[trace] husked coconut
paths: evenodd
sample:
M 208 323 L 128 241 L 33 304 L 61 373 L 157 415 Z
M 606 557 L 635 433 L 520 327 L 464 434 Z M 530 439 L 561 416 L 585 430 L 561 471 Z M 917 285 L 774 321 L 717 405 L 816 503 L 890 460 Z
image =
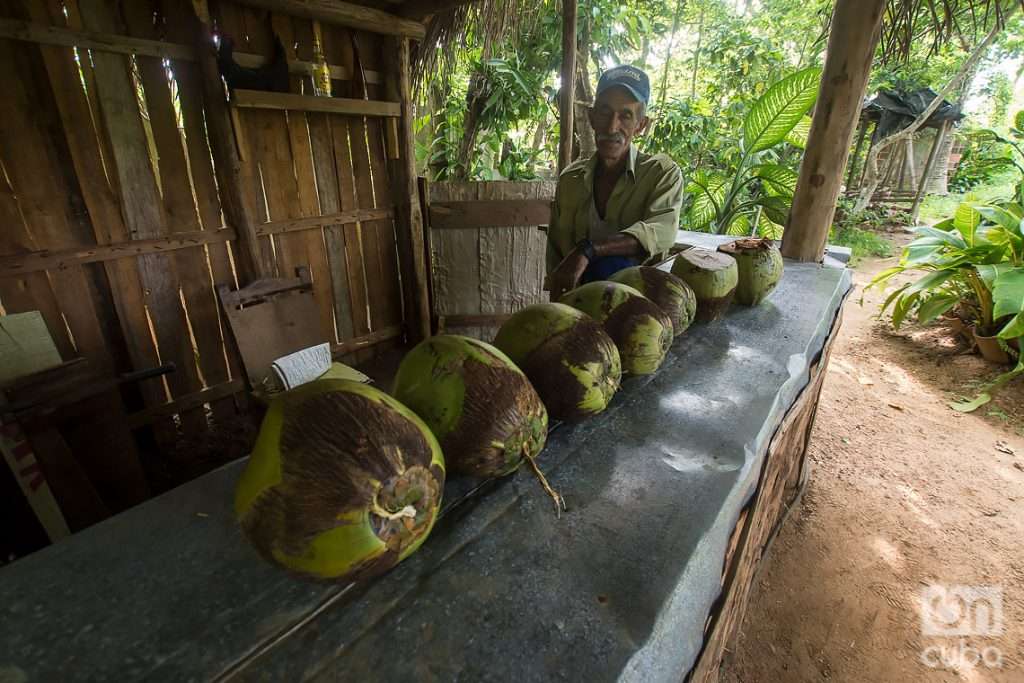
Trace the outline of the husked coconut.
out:
M 780 250 L 771 240 L 760 238 L 748 238 L 721 245 L 718 250 L 736 259 L 738 270 L 738 282 L 735 294 L 735 300 L 742 305 L 752 306 L 757 305 L 770 295 L 782 277 L 784 266 Z
M 669 317 L 673 325 L 674 336 L 678 337 L 691 325 L 696 311 L 696 298 L 691 288 L 680 278 L 659 268 L 644 266 L 636 266 L 619 271 L 612 276 L 611 280 L 635 288 L 660 307 Z
M 738 281 L 738 268 L 735 260 L 729 255 L 698 247 L 693 247 L 678 254 L 673 262 L 672 273 L 684 280 L 692 288 L 697 301 L 696 322 L 710 322 L 718 319 L 727 311 L 733 300 Z
M 413 412 L 385 393 L 364 384 L 339 379 L 314 381 L 275 397 L 265 416 L 253 451 L 237 486 L 234 508 L 244 534 L 265 559 L 301 574 L 325 579 L 356 580 L 384 572 L 414 552 L 428 536 L 439 511 L 445 477 L 444 462 L 440 447 L 428 428 Z
M 615 344 L 599 323 L 580 311 L 561 303 L 539 303 L 527 307 L 512 315 L 500 328 L 493 344 L 506 354 L 526 375 L 542 400 L 551 418 L 574 423 L 603 411 L 619 386 L 622 372 L 619 354 Z

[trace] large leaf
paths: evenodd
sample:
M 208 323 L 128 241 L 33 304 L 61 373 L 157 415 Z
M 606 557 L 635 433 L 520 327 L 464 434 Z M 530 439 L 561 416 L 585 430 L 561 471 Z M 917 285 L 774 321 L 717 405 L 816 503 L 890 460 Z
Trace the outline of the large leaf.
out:
M 812 120 L 810 116 L 805 115 L 783 139 L 790 144 L 802 150 L 805 149 L 811 128 Z
M 767 149 L 781 142 L 811 108 L 817 98 L 821 72 L 819 67 L 811 67 L 787 76 L 770 87 L 755 103 L 745 118 L 743 126 L 743 147 L 748 154 Z
M 760 164 L 751 169 L 752 175 L 761 179 L 763 189 L 766 195 L 791 198 L 794 194 L 798 179 L 798 173 L 784 166 L 776 164 Z
M 776 240 L 781 240 L 784 232 L 784 225 L 773 221 L 762 211 L 758 225 L 757 235 L 761 237 Z
M 995 279 L 993 289 L 993 320 L 1009 315 L 1016 315 L 1024 311 L 1024 268 L 1018 267 L 1000 273 Z
M 967 201 L 963 201 L 957 208 L 953 220 L 954 226 L 960 233 L 969 246 L 973 246 L 975 238 L 976 231 L 981 221 L 981 214 L 972 206 L 973 202 Z
M 708 226 L 718 216 L 725 197 L 725 187 L 729 180 L 720 174 L 709 174 L 703 171 L 696 171 L 686 189 L 692 200 L 688 214 L 689 224 L 688 229 L 699 230 Z
M 786 225 L 791 205 L 790 199 L 776 196 L 760 197 L 757 201 L 763 208 L 763 214 L 772 222 L 779 225 Z
M 921 303 L 918 309 L 918 323 L 925 324 L 930 322 L 939 316 L 953 308 L 960 300 L 960 296 L 956 294 L 936 294 Z
M 1000 207 L 989 205 L 972 203 L 971 206 L 976 212 L 991 222 L 1004 228 L 1010 232 L 1019 235 L 1021 234 L 1022 220 L 1008 211 Z
M 1024 336 L 1024 313 L 1019 313 L 1003 326 L 997 336 L 1002 339 L 1011 339 Z
M 999 275 L 1012 269 L 1012 265 L 1008 263 L 998 263 L 996 264 L 979 264 L 975 266 L 983 282 L 990 291 L 994 288 L 995 280 Z
M 724 232 L 728 235 L 733 236 L 749 236 L 751 231 L 749 217 L 745 214 L 736 214 Z

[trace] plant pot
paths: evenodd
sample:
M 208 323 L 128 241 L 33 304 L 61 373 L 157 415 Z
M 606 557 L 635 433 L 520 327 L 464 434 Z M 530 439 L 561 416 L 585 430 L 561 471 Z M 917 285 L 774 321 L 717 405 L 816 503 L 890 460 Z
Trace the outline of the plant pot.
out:
M 1009 356 L 1000 346 L 996 336 L 987 336 L 981 335 L 974 327 L 973 332 L 974 340 L 982 357 L 990 362 L 998 364 L 1009 364 L 1011 360 Z

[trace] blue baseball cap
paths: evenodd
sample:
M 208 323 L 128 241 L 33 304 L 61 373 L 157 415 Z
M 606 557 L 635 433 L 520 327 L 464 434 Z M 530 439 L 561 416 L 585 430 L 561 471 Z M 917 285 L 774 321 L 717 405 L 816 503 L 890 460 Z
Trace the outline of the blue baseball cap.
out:
M 649 102 L 650 92 L 650 83 L 647 74 L 639 68 L 629 65 L 622 65 L 609 69 L 602 73 L 597 86 L 596 97 L 611 87 L 619 86 L 626 89 L 640 102 L 646 106 Z

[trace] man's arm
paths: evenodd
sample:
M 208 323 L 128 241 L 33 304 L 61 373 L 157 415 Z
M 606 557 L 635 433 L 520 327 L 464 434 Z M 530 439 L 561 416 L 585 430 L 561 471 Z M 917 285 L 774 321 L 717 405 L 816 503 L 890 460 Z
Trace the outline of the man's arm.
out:
M 668 251 L 675 242 L 678 229 L 684 188 L 681 170 L 673 163 L 656 183 L 651 193 L 644 219 L 624 229 L 620 234 L 630 235 L 636 239 L 643 251 L 639 254 L 622 254 L 615 252 L 607 255 L 636 255 L 645 258 Z

